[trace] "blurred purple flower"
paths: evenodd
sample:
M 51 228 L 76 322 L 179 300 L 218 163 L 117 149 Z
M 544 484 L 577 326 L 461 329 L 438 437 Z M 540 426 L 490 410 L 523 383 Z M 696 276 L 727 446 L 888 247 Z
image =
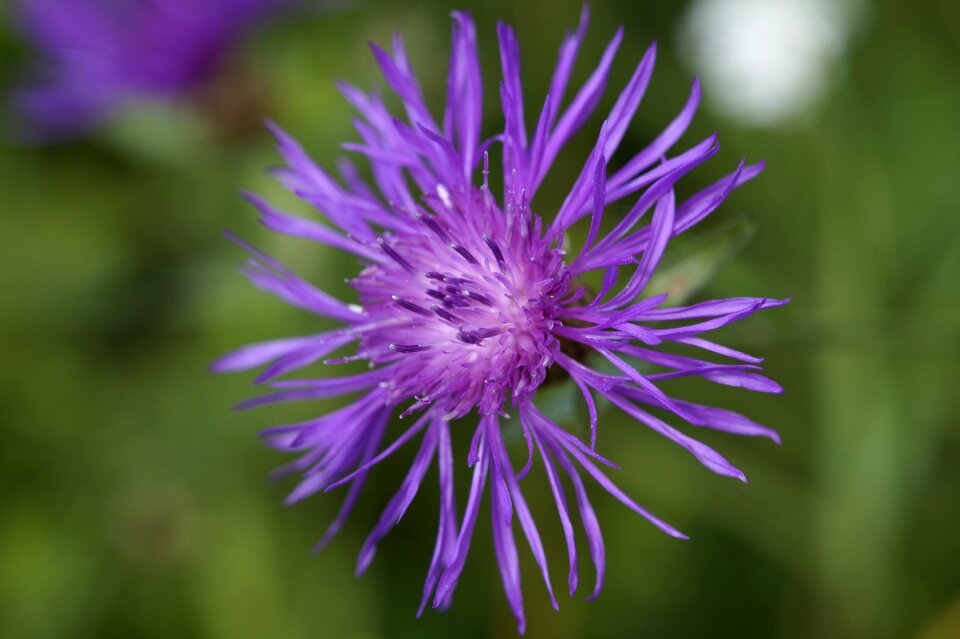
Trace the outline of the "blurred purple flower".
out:
M 179 99 L 195 91 L 224 66 L 228 52 L 248 28 L 272 12 L 290 3 L 286 0 L 94 0 L 21 0 L 17 17 L 22 31 L 38 50 L 42 59 L 25 86 L 13 95 L 14 105 L 32 127 L 28 137 L 54 139 L 72 136 L 98 124 L 124 103 L 145 99 Z
M 759 174 L 761 166 L 741 164 L 733 173 L 678 204 L 673 188 L 680 178 L 718 152 L 715 135 L 668 159 L 667 153 L 685 131 L 700 100 L 697 82 L 680 114 L 648 146 L 611 172 L 607 168 L 644 94 L 654 66 L 655 46 L 650 47 L 600 129 L 598 141 L 551 223 L 533 212 L 535 197 L 558 152 L 596 108 L 622 35 L 619 30 L 590 77 L 564 109 L 560 108 L 589 18 L 585 9 L 577 30 L 566 37 L 539 117 L 531 132 L 525 126 L 518 46 L 512 28 L 499 24 L 503 131 L 481 140 L 482 90 L 474 24 L 468 15 L 455 12 L 446 109 L 439 123 L 429 112 L 399 36 L 392 55 L 373 45 L 374 56 L 406 111 L 407 121 L 393 117 L 380 99 L 343 83 L 340 89 L 362 117 L 355 122 L 361 141 L 343 146 L 368 158 L 378 192 L 369 188 L 347 160 L 340 165 L 342 183 L 317 166 L 291 137 L 274 127 L 286 165 L 276 175 L 287 188 L 322 212 L 333 227 L 281 212 L 257 197 L 248 195 L 268 229 L 338 248 L 360 258 L 364 268 L 352 282 L 361 305 L 345 303 L 305 282 L 272 258 L 236 239 L 252 255 L 246 273 L 256 286 L 312 313 L 345 323 L 342 329 L 248 346 L 217 361 L 216 371 L 236 371 L 269 364 L 257 379 L 279 390 L 243 403 L 241 408 L 361 392 L 359 400 L 325 416 L 265 430 L 266 441 L 277 449 L 302 455 L 278 473 L 303 475 L 286 503 L 341 486 L 350 486 L 341 511 L 317 546 L 323 547 L 345 522 L 371 469 L 422 432 L 420 447 L 404 481 L 361 549 L 357 572 L 366 570 L 380 541 L 405 513 L 434 459 L 440 470 L 440 526 L 420 606 L 448 607 L 466 558 L 484 490 L 489 484 L 494 546 L 507 598 L 523 633 L 524 621 L 514 522 L 519 522 L 555 606 L 542 540 L 518 484 L 540 451 L 568 547 L 570 594 L 577 588 L 578 574 L 573 522 L 561 476 L 570 480 L 597 577 L 591 596 L 599 594 L 604 574 L 604 548 L 599 526 L 581 476 L 585 472 L 618 500 L 673 537 L 686 537 L 626 496 L 599 468 L 614 465 L 596 452 L 597 395 L 684 448 L 711 471 L 745 480 L 744 475 L 721 455 L 654 416 L 648 409 L 666 409 L 694 426 L 777 440 L 776 433 L 736 413 L 670 398 L 657 387 L 658 380 L 690 376 L 758 391 L 780 393 L 781 387 L 758 372 L 760 359 L 703 339 L 702 334 L 786 301 L 761 298 L 722 299 L 681 307 L 663 307 L 666 295 L 642 296 L 670 239 L 705 219 L 738 186 Z M 591 419 L 588 445 L 549 419 L 536 405 L 536 395 L 553 365 L 565 371 L 581 392 Z M 450 425 L 475 410 L 480 415 L 467 459 L 474 472 L 464 512 L 457 513 Z M 367 362 L 369 371 L 342 377 L 278 382 L 277 377 L 311 364 L 356 341 L 357 351 L 323 363 Z M 504 446 L 501 421 L 509 404 L 516 411 L 529 456 L 517 473 Z M 489 188 L 489 148 L 496 142 L 503 148 L 504 195 L 500 203 Z M 603 234 L 600 227 L 606 205 L 639 193 L 635 205 Z M 656 349 L 666 343 L 684 344 L 735 361 L 724 365 Z M 423 413 L 389 445 L 382 445 L 390 416 L 401 406 L 402 416 Z M 583 243 L 569 260 L 564 234 L 581 219 L 588 225 Z M 577 351 L 608 361 L 614 374 L 594 370 Z M 580 280 L 594 270 L 602 271 L 602 286 L 594 294 Z M 638 372 L 637 361 L 663 370 L 652 374 Z M 482 185 L 473 183 L 482 166 Z

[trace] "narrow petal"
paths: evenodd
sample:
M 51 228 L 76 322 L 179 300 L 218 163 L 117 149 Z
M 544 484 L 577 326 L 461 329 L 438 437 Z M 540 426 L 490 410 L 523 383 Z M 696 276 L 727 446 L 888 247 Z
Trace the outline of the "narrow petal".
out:
M 365 483 L 367 472 L 358 476 L 352 484 L 337 516 L 328 528 L 321 539 L 313 548 L 313 552 L 319 552 L 330 542 L 340 529 L 352 510 Z M 374 453 L 378 447 L 390 413 L 385 411 L 380 419 L 371 432 L 361 459 L 361 463 L 367 461 Z
M 642 422 L 659 434 L 676 443 L 690 452 L 706 467 L 715 473 L 736 478 L 746 483 L 746 477 L 743 472 L 734 466 L 715 450 L 708 446 L 694 439 L 687 436 L 645 411 L 641 410 L 614 392 L 603 394 L 607 399 L 636 419 Z
M 559 120 L 550 136 L 545 149 L 540 172 L 535 178 L 534 184 L 538 185 L 562 147 L 569 139 L 585 122 L 596 106 L 606 86 L 609 70 L 623 37 L 623 29 L 619 28 L 605 50 L 598 65 Z
M 553 96 L 557 109 L 562 104 L 568 82 L 581 45 L 583 41 L 590 18 L 590 11 L 589 4 L 583 3 L 578 25 L 575 31 L 567 33 L 558 53 L 558 58 L 550 84 L 549 95 Z M 548 128 L 552 128 L 557 114 L 555 110 L 548 120 Z
M 685 105 L 678 116 L 645 148 L 638 153 L 611 177 L 610 182 L 611 188 L 618 188 L 632 179 L 644 169 L 650 166 L 660 159 L 676 143 L 686 130 L 692 120 L 700 101 L 701 94 L 699 81 L 694 79 L 690 95 Z
M 403 102 L 411 122 L 421 122 L 435 129 L 437 128 L 433 118 L 426 107 L 420 87 L 415 77 L 410 73 L 406 63 L 406 56 L 402 41 L 397 35 L 394 39 L 394 58 L 376 44 L 370 44 L 373 54 L 385 78 L 392 89 Z
M 672 234 L 675 216 L 675 199 L 673 190 L 669 190 L 657 204 L 651 224 L 651 239 L 633 276 L 626 286 L 608 303 L 612 306 L 617 306 L 630 302 L 642 293 L 658 265 L 665 251 Z
M 408 473 L 397 492 L 383 511 L 379 520 L 363 544 L 359 554 L 355 571 L 357 575 L 364 573 L 373 559 L 377 549 L 377 545 L 400 520 L 419 490 L 424 476 L 433 458 L 439 435 L 438 427 L 431 427 L 426 434 Z M 369 461 L 360 468 L 369 468 Z M 435 424 L 440 421 L 436 419 Z
M 422 430 L 433 417 L 427 412 L 389 446 L 367 462 L 351 473 L 340 479 L 330 484 L 324 491 L 330 491 L 351 481 L 360 473 L 368 470 L 382 461 L 391 455 L 404 444 L 411 439 Z
M 612 482 L 584 455 L 574 447 L 564 445 L 564 449 L 581 464 L 584 469 L 609 493 L 619 501 L 645 518 L 658 528 L 669 535 L 681 539 L 689 539 L 687 536 L 657 517 L 635 502 L 623 492 Z
M 636 68 L 632 77 L 618 98 L 608 117 L 610 124 L 610 129 L 604 153 L 608 158 L 613 156 L 621 141 L 644 95 L 652 75 L 656 58 L 656 42 L 650 45 L 641 61 Z
M 304 238 L 348 252 L 373 261 L 380 261 L 384 258 L 380 255 L 363 245 L 324 226 L 313 221 L 279 212 L 257 196 L 244 192 L 244 197 L 250 202 L 257 207 L 261 214 L 260 221 L 265 227 L 278 233 Z
M 550 455 L 544 445 L 537 440 L 537 444 L 542 458 L 551 490 L 553 494 L 564 535 L 567 547 L 569 563 L 568 581 L 569 595 L 573 596 L 578 586 L 577 552 L 572 522 L 570 516 L 565 493 Z M 533 435 L 536 439 L 536 430 Z
M 474 465 L 474 472 L 463 521 L 457 539 L 455 553 L 441 575 L 433 601 L 433 607 L 439 607 L 452 592 L 456 585 L 464 566 L 472 537 L 486 479 L 488 467 L 487 455 L 483 454 L 485 445 L 481 438 L 479 445 L 480 453 L 478 463 Z
M 294 401 L 319 399 L 354 392 L 373 387 L 391 374 L 391 369 L 387 367 L 347 377 L 335 377 L 318 380 L 310 380 L 308 387 L 268 394 L 246 400 L 237 405 L 237 410 L 245 410 L 270 404 Z M 299 384 L 303 385 L 302 380 Z
M 448 139 L 457 139 L 461 162 L 464 186 L 469 185 L 474 166 L 475 154 L 479 141 L 482 116 L 482 81 L 478 56 L 475 24 L 469 14 L 458 11 L 453 11 L 453 52 L 451 57 L 447 107 L 445 115 L 445 129 Z
M 776 432 L 769 428 L 755 422 L 738 413 L 731 411 L 678 400 L 673 400 L 685 408 L 686 413 L 695 419 L 689 423 L 694 425 L 742 436 L 757 436 L 766 437 L 779 444 L 781 439 Z M 617 393 L 652 406 L 661 406 L 654 398 L 641 389 L 623 386 L 617 389 Z
M 500 21 L 497 25 L 497 32 L 503 81 L 511 100 L 504 107 L 505 115 L 509 111 L 509 118 L 504 117 L 512 124 L 510 133 L 522 149 L 526 149 L 527 143 L 524 112 L 520 57 L 519 47 L 513 28 Z
M 701 191 L 688 199 L 678 208 L 675 235 L 682 233 L 706 218 L 709 214 L 716 210 L 726 198 L 734 189 L 759 175 L 765 166 L 763 162 L 752 165 L 746 165 L 742 163 L 734 173 Z
M 632 381 L 658 399 L 662 405 L 680 416 L 686 418 L 685 414 L 681 408 L 668 397 L 655 385 L 626 362 L 605 348 L 595 346 L 595 350 L 627 375 Z
M 500 493 L 506 490 L 502 481 L 491 481 L 491 524 L 494 549 L 505 593 L 509 604 L 518 623 L 518 634 L 523 634 L 525 630 L 525 619 L 524 615 L 517 549 L 511 523 L 511 513 L 503 511 L 510 502 L 509 497 Z M 494 456 L 494 465 L 498 463 Z
M 272 340 L 248 345 L 224 355 L 211 365 L 211 370 L 215 372 L 237 372 L 251 369 L 272 361 L 289 353 L 300 350 L 306 346 L 321 340 L 321 336 L 329 335 L 329 333 L 308 337 L 301 337 Z
M 592 593 L 588 599 L 594 599 L 600 594 L 605 576 L 605 548 L 600 525 L 588 496 L 586 489 L 580 476 L 575 467 L 562 451 L 559 445 L 547 443 L 552 453 L 566 473 L 574 487 L 582 524 L 587 538 L 589 551 L 596 575 L 594 588 Z
M 416 617 L 421 616 L 439 579 L 442 570 L 448 565 L 455 555 L 457 538 L 457 521 L 454 489 L 453 460 L 448 421 L 441 420 L 439 424 L 438 457 L 440 492 L 440 519 L 435 547 L 424 586 L 421 600 Z M 444 609 L 450 603 L 450 595 L 441 601 L 440 609 Z
M 258 288 L 274 294 L 291 304 L 317 314 L 344 321 L 355 322 L 363 319 L 362 310 L 355 309 L 304 281 L 281 265 L 278 261 L 253 247 L 230 233 L 225 233 L 228 238 L 254 257 L 245 273 Z
M 558 604 L 553 592 L 548 569 L 546 556 L 539 533 L 521 490 L 500 435 L 497 433 L 491 436 L 491 454 L 499 458 L 499 462 L 508 488 L 510 492 L 517 517 L 545 583 L 553 608 L 558 610 Z

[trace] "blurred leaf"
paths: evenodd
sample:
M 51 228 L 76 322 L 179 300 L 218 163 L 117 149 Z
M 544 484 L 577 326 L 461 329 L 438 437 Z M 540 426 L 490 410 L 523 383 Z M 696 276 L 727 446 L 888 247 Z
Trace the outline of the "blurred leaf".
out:
M 139 103 L 127 107 L 115 116 L 103 132 L 103 139 L 109 145 L 137 162 L 180 170 L 197 170 L 211 160 L 211 150 L 215 147 L 210 133 L 197 113 L 185 107 L 156 101 Z
M 915 639 L 955 639 L 960 636 L 960 595 L 951 600 L 948 604 L 936 618 L 919 633 L 916 635 Z
M 18 511 L 5 513 L 0 538 L 0 636 L 24 639 L 39 639 L 78 636 L 79 630 L 87 624 L 96 607 L 97 558 L 75 533 L 47 515 L 25 508 Z
M 717 228 L 695 236 L 684 236 L 681 241 L 673 241 L 663 261 L 644 292 L 646 298 L 665 292 L 669 294 L 668 304 L 672 306 L 681 305 L 689 300 L 711 281 L 721 267 L 744 248 L 755 232 L 755 221 L 745 216 L 733 219 Z

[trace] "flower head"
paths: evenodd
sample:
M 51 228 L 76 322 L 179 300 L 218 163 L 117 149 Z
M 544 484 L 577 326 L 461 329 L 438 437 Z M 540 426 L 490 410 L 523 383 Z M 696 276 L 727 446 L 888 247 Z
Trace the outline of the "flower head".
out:
M 757 372 L 759 359 L 704 339 L 702 334 L 784 301 L 742 297 L 667 308 L 665 296 L 644 293 L 670 239 L 704 220 L 738 186 L 758 174 L 761 166 L 740 165 L 731 175 L 680 202 L 673 189 L 680 178 L 717 152 L 715 135 L 672 157 L 669 152 L 688 126 L 700 98 L 697 82 L 683 111 L 649 145 L 612 172 L 607 168 L 642 98 L 653 69 L 656 47 L 651 46 L 600 128 L 599 139 L 558 211 L 548 221 L 537 208 L 536 193 L 562 145 L 585 123 L 600 99 L 622 33 L 618 32 L 585 85 L 561 108 L 588 17 L 585 9 L 577 30 L 566 37 L 540 116 L 529 133 L 525 125 L 518 47 L 511 27 L 499 25 L 503 127 L 491 139 L 481 139 L 482 90 L 474 26 L 468 14 L 453 13 L 453 40 L 446 109 L 440 122 L 428 110 L 399 36 L 392 55 L 374 45 L 373 52 L 390 86 L 403 102 L 407 119 L 394 117 L 379 98 L 344 83 L 340 89 L 362 117 L 355 122 L 361 141 L 343 145 L 368 159 L 377 189 L 370 189 L 348 161 L 341 164 L 342 182 L 315 164 L 291 137 L 274 127 L 286 165 L 277 174 L 285 186 L 318 209 L 331 225 L 289 215 L 250 194 L 265 227 L 350 252 L 364 265 L 352 283 L 358 302 L 346 303 L 310 285 L 272 258 L 238 240 L 252 255 L 246 272 L 255 285 L 298 307 L 344 323 L 330 332 L 251 345 L 218 361 L 215 370 L 230 371 L 268 365 L 258 379 L 278 389 L 241 406 L 361 393 L 355 403 L 310 421 L 267 429 L 268 444 L 300 456 L 279 472 L 303 476 L 288 498 L 289 504 L 315 493 L 349 485 L 343 508 L 319 544 L 324 545 L 337 531 L 352 508 L 371 469 L 415 437 L 423 436 L 410 470 L 361 550 L 357 572 L 365 571 L 379 543 L 413 500 L 429 466 L 437 460 L 441 490 L 439 530 L 420 606 L 447 607 L 467 556 L 484 490 L 489 486 L 494 544 L 506 594 L 522 633 L 524 622 L 514 522 L 519 523 L 556 607 L 542 542 L 519 485 L 540 452 L 568 546 L 570 594 L 579 582 L 573 519 L 561 477 L 570 481 L 596 573 L 593 595 L 599 594 L 605 572 L 603 539 L 581 472 L 670 536 L 685 537 L 624 494 L 600 468 L 616 466 L 596 451 L 599 396 L 687 450 L 712 471 L 744 479 L 743 473 L 715 451 L 650 413 L 648 407 L 670 411 L 687 424 L 739 434 L 777 438 L 772 431 L 738 414 L 668 397 L 657 385 L 658 380 L 689 376 L 764 392 L 779 392 L 781 387 Z M 552 367 L 565 372 L 582 394 L 590 417 L 589 445 L 551 420 L 537 405 L 537 392 Z M 466 460 L 473 473 L 465 508 L 458 512 L 454 487 L 455 461 L 450 428 L 474 429 Z M 366 372 L 340 377 L 277 382 L 279 376 L 322 360 L 329 365 L 361 359 L 370 365 Z M 528 449 L 527 463 L 517 472 L 508 456 L 502 432 L 507 411 L 515 412 Z M 601 236 L 601 224 L 608 203 L 634 195 L 636 203 Z M 492 145 L 502 148 L 503 196 L 497 199 L 488 184 Z M 724 357 L 735 363 L 714 363 L 661 349 L 670 342 Z M 382 446 L 391 414 L 418 418 L 389 444 Z M 575 252 L 563 238 L 582 219 L 586 238 Z M 602 287 L 588 292 L 582 276 L 602 270 Z M 338 349 L 355 344 L 355 350 L 329 359 Z M 638 361 L 659 372 L 639 372 Z M 593 368 L 605 359 L 607 373 Z
M 136 0 L 125 2 L 109 0 L 21 0 L 18 13 L 21 30 L 40 52 L 43 60 L 30 84 L 12 96 L 16 107 L 29 121 L 39 137 L 54 138 L 72 135 L 100 123 L 118 107 L 133 100 L 179 98 L 195 90 L 223 65 L 226 54 L 248 27 L 285 4 L 288 0 Z

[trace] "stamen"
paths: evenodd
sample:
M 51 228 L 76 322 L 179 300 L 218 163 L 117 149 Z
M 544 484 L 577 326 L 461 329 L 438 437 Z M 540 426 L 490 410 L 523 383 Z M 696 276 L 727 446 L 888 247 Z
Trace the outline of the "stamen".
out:
M 430 349 L 428 346 L 420 345 L 411 345 L 393 344 L 388 345 L 390 349 L 398 353 L 414 353 Z
M 415 270 L 410 263 L 389 246 L 382 237 L 377 239 L 378 244 L 385 253 L 410 273 L 414 275 Z
M 504 258 L 502 253 L 499 247 L 494 240 L 490 238 L 485 234 L 481 237 L 490 249 L 494 256 L 498 264 L 502 267 L 504 264 Z
M 394 294 L 392 298 L 398 305 L 412 312 L 425 316 L 430 316 L 429 311 Z
M 489 190 L 489 156 L 488 151 L 485 150 L 483 154 L 483 190 Z
M 427 226 L 443 241 L 447 243 L 452 241 L 444 229 L 434 220 L 430 217 L 420 212 L 415 213 L 416 218 L 422 222 Z
M 456 244 L 451 244 L 450 247 L 464 258 L 465 260 L 474 265 L 478 265 L 478 262 L 475 258 L 467 249 L 460 245 Z
M 458 324 L 462 321 L 454 315 L 445 310 L 441 307 L 437 305 L 434 305 L 430 307 L 437 315 L 451 323 Z
M 460 297 L 449 295 L 445 295 L 443 299 L 444 306 L 462 308 L 470 306 L 470 304 L 467 300 Z
M 462 292 L 465 296 L 471 299 L 479 302 L 489 307 L 493 307 L 493 302 L 489 298 L 482 294 L 471 291 L 464 289 Z
M 481 329 L 467 330 L 463 330 L 459 331 L 457 337 L 466 344 L 480 345 L 483 339 L 494 336 L 500 333 L 500 329 L 491 329 L 479 328 Z

